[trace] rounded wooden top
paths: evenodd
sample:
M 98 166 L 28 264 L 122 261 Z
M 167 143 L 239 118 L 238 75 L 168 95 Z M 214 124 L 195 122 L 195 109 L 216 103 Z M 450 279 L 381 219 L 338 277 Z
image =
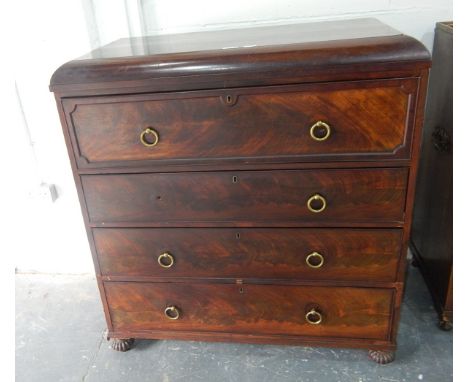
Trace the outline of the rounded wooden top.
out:
M 341 78 L 344 73 L 359 73 L 370 71 L 407 70 L 417 68 L 427 68 L 430 64 L 430 54 L 422 43 L 391 28 L 375 19 L 335 21 L 180 34 L 121 39 L 95 50 L 80 58 L 71 61 L 58 68 L 51 78 L 50 91 L 71 95 L 117 93 L 116 89 L 129 88 L 132 92 L 185 90 L 207 88 L 264 85 L 272 84 L 331 80 Z

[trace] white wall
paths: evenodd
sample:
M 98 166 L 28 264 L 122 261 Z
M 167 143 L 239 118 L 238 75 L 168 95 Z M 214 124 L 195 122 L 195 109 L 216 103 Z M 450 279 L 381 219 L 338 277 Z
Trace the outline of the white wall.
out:
M 15 144 L 5 148 L 2 156 L 16 162 L 16 169 L 12 188 L 6 187 L 8 195 L 1 199 L 10 207 L 14 231 L 8 237 L 12 243 L 7 251 L 19 271 L 71 273 L 92 272 L 92 264 L 74 185 L 53 97 L 48 91 L 48 84 L 51 74 L 60 64 L 83 54 L 91 49 L 121 37 L 153 34 L 236 28 L 246 26 L 305 22 L 317 20 L 375 17 L 404 32 L 417 38 L 431 48 L 435 21 L 452 20 L 452 2 L 441 0 L 244 0 L 231 1 L 195 0 L 30 0 L 15 3 L 17 15 L 14 44 L 17 48 L 8 90 L 3 90 L 12 102 L 11 108 Z M 40 182 L 56 184 L 60 197 L 54 202 L 38 196 Z M 1 12 L 9 14 L 11 5 L 0 5 Z M 0 140 L 11 142 L 2 128 Z
M 11 213 L 13 233 L 5 238 L 11 242 L 5 254 L 14 258 L 14 264 L 17 269 L 23 271 L 58 272 L 92 272 L 92 264 L 71 171 L 53 95 L 48 90 L 49 79 L 53 71 L 64 62 L 91 49 L 81 0 L 65 1 L 56 0 L 32 1 L 2 2 L 1 11 L 4 15 L 8 11 L 14 20 L 9 38 L 14 38 L 11 73 L 11 85 L 8 89 L 9 100 L 15 100 L 11 110 L 17 117 L 13 128 L 14 135 L 6 139 L 5 134 L 12 129 L 0 129 L 0 139 L 10 143 L 1 154 L 15 169 L 14 179 L 5 185 L 10 194 L 8 201 Z M 54 203 L 37 195 L 40 182 L 56 184 L 60 197 Z M 17 7 L 12 15 L 12 3 Z
M 247 25 L 281 23 L 292 23 L 334 19 L 345 19 L 363 17 L 375 17 L 387 23 L 397 29 L 422 41 L 430 48 L 432 41 L 434 22 L 452 18 L 452 2 L 441 0 L 295 0 L 252 0 L 222 1 L 200 0 L 194 1 L 172 0 L 142 0 L 144 17 L 148 34 L 161 33 L 175 33 L 205 29 L 217 29 L 236 28 Z

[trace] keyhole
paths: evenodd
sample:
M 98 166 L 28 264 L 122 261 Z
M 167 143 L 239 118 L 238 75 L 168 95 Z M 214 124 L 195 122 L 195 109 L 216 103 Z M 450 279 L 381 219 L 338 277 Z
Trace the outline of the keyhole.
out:
M 242 287 L 240 288 L 239 289 L 239 293 L 244 293 L 244 289 Z
M 239 239 L 240 239 L 240 233 L 236 233 L 236 238 Z
M 226 100 L 226 101 L 228 104 L 232 103 L 232 96 L 231 95 L 227 95 Z
M 232 183 L 237 183 L 238 181 L 238 177 L 237 176 L 233 176 L 232 179 Z

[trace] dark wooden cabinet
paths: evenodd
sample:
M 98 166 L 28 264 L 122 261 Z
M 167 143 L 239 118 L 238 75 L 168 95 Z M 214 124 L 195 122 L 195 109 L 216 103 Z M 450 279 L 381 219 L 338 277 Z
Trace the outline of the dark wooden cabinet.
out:
M 449 22 L 437 23 L 435 34 L 433 54 L 433 65 L 430 74 L 423 138 L 411 237 L 411 247 L 415 265 L 419 266 L 433 297 L 435 305 L 440 317 L 439 327 L 447 330 L 452 327 L 453 313 L 452 269 L 453 261 L 453 163 L 452 150 L 453 128 L 453 24 Z
M 373 19 L 366 19 L 163 36 L 123 39 L 61 66 L 52 77 L 50 87 L 55 93 L 88 234 L 110 337 L 116 350 L 128 350 L 135 338 L 205 340 L 368 348 L 373 360 L 384 364 L 393 360 L 406 265 L 406 253 L 410 228 L 430 55 L 421 43 Z

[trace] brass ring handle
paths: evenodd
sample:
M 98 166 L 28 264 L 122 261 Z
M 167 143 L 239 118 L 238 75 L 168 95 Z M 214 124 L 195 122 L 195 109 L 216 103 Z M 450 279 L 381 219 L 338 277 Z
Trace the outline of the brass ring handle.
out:
M 327 203 L 325 198 L 319 194 L 315 194 L 309 198 L 307 202 L 307 206 L 310 211 L 315 213 L 319 213 L 326 209 Z M 319 201 L 323 204 L 322 205 L 321 207 L 317 209 L 312 206 L 312 202 L 314 202 L 315 201 Z
M 306 263 L 309 267 L 317 269 L 318 268 L 322 267 L 324 263 L 324 258 L 321 254 L 317 252 L 313 252 L 306 257 Z M 320 261 L 316 264 L 314 264 L 310 261 L 315 258 L 319 260 Z
M 313 325 L 317 325 L 321 323 L 322 321 L 322 314 L 316 310 L 314 309 L 312 309 L 306 313 L 305 318 L 308 323 Z
M 176 320 L 179 319 L 180 315 L 180 313 L 177 307 L 173 306 L 169 306 L 165 308 L 164 313 L 167 318 L 172 320 Z
M 147 147 L 151 147 L 156 145 L 159 141 L 159 136 L 157 132 L 153 129 L 149 127 L 148 126 L 140 135 L 140 140 L 143 145 Z M 153 137 L 153 141 L 148 141 L 146 137 L 148 135 L 152 135 Z
M 174 258 L 170 253 L 166 252 L 158 256 L 157 260 L 160 266 L 164 268 L 169 268 L 173 266 L 174 262 Z
M 312 138 L 316 141 L 324 141 L 328 139 L 331 133 L 331 126 L 326 123 L 322 121 L 318 121 L 310 127 L 310 134 Z M 319 128 L 324 128 L 325 130 L 325 135 L 320 137 L 316 135 L 316 129 Z

